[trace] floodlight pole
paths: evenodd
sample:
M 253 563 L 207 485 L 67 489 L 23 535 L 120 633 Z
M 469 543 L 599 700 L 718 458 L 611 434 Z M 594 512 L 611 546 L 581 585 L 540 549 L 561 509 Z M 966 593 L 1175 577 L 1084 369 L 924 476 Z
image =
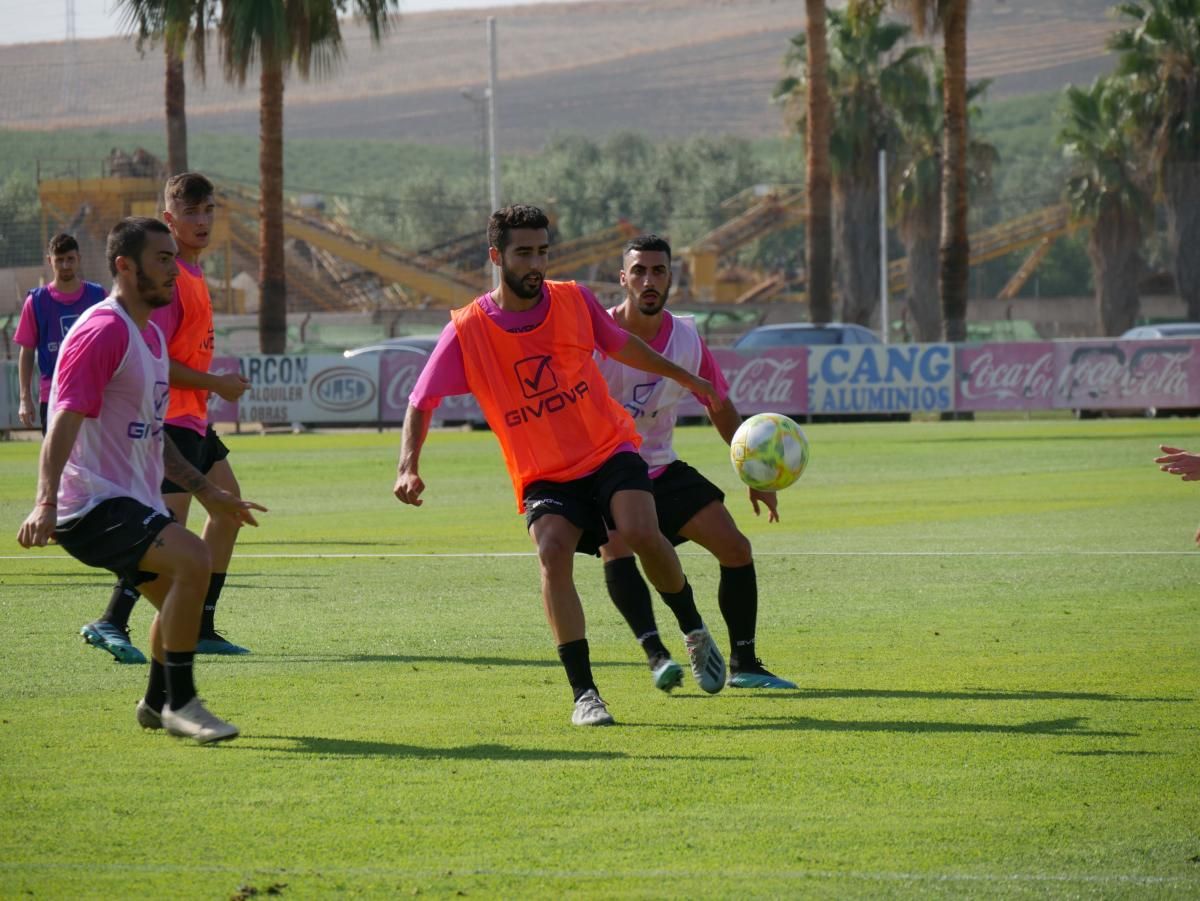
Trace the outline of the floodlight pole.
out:
M 489 55 L 489 70 L 487 96 L 488 129 L 487 133 L 490 180 L 490 199 L 492 212 L 501 208 L 501 189 L 499 159 L 497 149 L 497 132 L 496 111 L 498 57 L 496 35 L 496 18 L 490 15 L 487 19 L 487 40 Z M 498 287 L 500 283 L 499 268 L 494 270 L 494 286 Z
M 887 159 L 886 148 L 881 145 L 878 155 L 879 181 L 880 247 L 880 295 L 881 337 L 884 344 L 889 344 L 890 323 L 889 321 L 888 246 L 887 199 L 888 188 L 887 183 Z

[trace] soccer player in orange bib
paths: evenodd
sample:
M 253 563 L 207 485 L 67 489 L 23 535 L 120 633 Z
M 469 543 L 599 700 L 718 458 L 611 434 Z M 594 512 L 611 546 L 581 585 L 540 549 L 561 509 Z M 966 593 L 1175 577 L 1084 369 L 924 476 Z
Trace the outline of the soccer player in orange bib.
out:
M 703 690 L 716 694 L 725 684 L 725 662 L 695 607 L 691 589 L 673 547 L 659 530 L 647 466 L 637 452 L 640 440 L 630 415 L 612 399 L 592 357 L 596 348 L 630 366 L 673 379 L 705 399 L 717 400 L 712 384 L 669 361 L 620 328 L 587 289 L 573 283 L 544 280 L 549 248 L 549 221 L 540 208 L 515 204 L 492 213 L 488 226 L 489 256 L 502 275 L 499 287 L 453 313 L 409 398 L 394 493 L 402 503 L 420 506 L 425 485 L 419 474 L 419 459 L 433 411 L 443 396 L 473 393 L 497 437 L 540 564 L 542 596 L 545 612 L 574 696 L 573 725 L 609 725 L 614 721 L 593 680 L 583 608 L 573 580 L 573 553 L 597 553 L 615 528 L 640 560 L 648 578 L 677 617 L 692 647 L 694 669 Z
M 167 337 L 170 360 L 170 398 L 164 428 L 186 460 L 218 487 L 240 498 L 240 486 L 227 459 L 228 449 L 216 434 L 207 416 L 210 391 L 231 402 L 237 400 L 250 384 L 240 373 L 213 374 L 208 371 L 214 354 L 213 307 L 199 259 L 202 251 L 208 247 L 215 217 L 215 190 L 209 179 L 195 172 L 172 176 L 165 185 L 163 217 L 178 248 L 178 272 L 172 304 L 154 313 L 154 320 Z M 206 595 L 196 653 L 233 655 L 250 653 L 247 649 L 229 641 L 215 629 L 215 609 L 224 585 L 238 530 L 225 520 L 208 517 L 201 535 L 210 550 L 212 571 Z M 103 617 L 81 628 L 85 641 L 110 653 L 121 663 L 144 663 L 143 654 L 130 643 L 128 628 L 129 615 L 139 596 L 137 589 L 125 579 L 117 584 Z M 162 492 L 168 508 L 179 523 L 186 527 L 192 494 L 169 478 L 163 481 Z

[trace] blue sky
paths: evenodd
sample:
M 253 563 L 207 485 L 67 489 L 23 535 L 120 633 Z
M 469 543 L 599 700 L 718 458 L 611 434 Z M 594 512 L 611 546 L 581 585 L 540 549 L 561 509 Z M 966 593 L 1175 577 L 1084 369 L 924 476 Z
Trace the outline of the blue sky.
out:
M 41 41 L 59 41 L 65 37 L 67 3 L 63 0 L 0 0 L 0 45 Z M 118 18 L 112 10 L 116 4 L 113 0 L 75 0 L 75 24 L 76 36 L 81 39 L 113 36 L 121 33 L 117 26 Z M 550 1 L 546 0 L 399 0 L 400 11 L 413 13 L 426 11 L 511 6 Z

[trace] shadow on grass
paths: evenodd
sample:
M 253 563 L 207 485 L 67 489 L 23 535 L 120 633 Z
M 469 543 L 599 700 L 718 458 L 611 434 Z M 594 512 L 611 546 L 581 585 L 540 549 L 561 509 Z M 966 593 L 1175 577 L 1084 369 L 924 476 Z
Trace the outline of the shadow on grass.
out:
M 821 699 L 852 699 L 867 698 L 931 700 L 968 700 L 1023 701 L 1058 700 L 1144 703 L 1148 702 L 1165 703 L 1194 702 L 1194 697 L 1135 697 L 1109 693 L 1044 690 L 1007 690 L 980 688 L 956 690 L 901 690 L 865 688 L 859 689 L 822 689 L 812 688 L 793 691 L 756 695 L 762 697 Z
M 1165 756 L 1163 752 L 1130 750 L 1095 749 L 1097 750 L 1079 751 L 1056 751 L 1055 754 L 1065 756 L 1095 757 L 1110 756 Z
M 501 744 L 478 744 L 455 747 L 431 747 L 409 744 L 378 741 L 343 739 L 313 736 L 261 735 L 226 746 L 226 749 L 310 755 L 321 757 L 356 758 L 395 758 L 479 761 L 583 761 L 628 759 L 637 756 L 620 751 L 547 749 L 514 747 Z M 256 739 L 287 744 L 255 744 Z M 685 757 L 656 757 L 653 759 L 696 759 Z
M 887 732 L 921 734 L 972 734 L 1049 735 L 1121 738 L 1136 737 L 1139 733 L 1104 730 L 1092 730 L 1084 728 L 1087 717 L 1067 717 L 1059 719 L 1010 724 L 907 720 L 838 720 L 797 717 L 793 718 L 773 718 L 720 726 L 707 725 L 703 728 L 736 731 L 770 730 L 789 731 L 844 732 Z
M 240 663 L 273 663 L 306 664 L 356 663 L 415 664 L 421 663 L 495 667 L 532 667 L 561 669 L 562 663 L 551 656 L 534 658 L 516 658 L 481 656 L 424 655 L 414 654 L 327 654 L 256 654 L 238 659 Z M 645 664 L 631 661 L 593 661 L 590 666 L 594 669 L 617 668 L 631 668 L 645 669 Z

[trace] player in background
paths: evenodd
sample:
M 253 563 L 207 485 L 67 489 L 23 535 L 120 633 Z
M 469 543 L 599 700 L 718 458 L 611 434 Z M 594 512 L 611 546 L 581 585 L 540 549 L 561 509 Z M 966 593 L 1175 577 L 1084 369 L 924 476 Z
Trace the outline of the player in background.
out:
M 204 743 L 236 737 L 237 727 L 211 714 L 195 693 L 193 661 L 201 609 L 210 574 L 209 552 L 202 540 L 171 519 L 160 490 L 164 472 L 194 493 L 213 518 L 236 530 L 244 524 L 257 525 L 251 511 L 264 509 L 216 486 L 187 463 L 164 434 L 163 415 L 167 403 L 169 363 L 164 334 L 150 319 L 153 310 L 169 304 L 176 273 L 175 244 L 167 227 L 155 219 L 133 218 L 120 221 L 107 236 L 106 257 L 116 282 L 112 296 L 84 312 L 65 339 L 53 380 L 49 403 L 50 423 L 41 453 L 35 506 L 17 533 L 22 547 L 44 546 L 53 540 L 86 565 L 105 568 L 142 589 L 158 610 L 150 630 L 152 653 L 148 689 L 134 710 L 139 724 Z
M 729 686 L 739 688 L 796 688 L 795 684 L 766 670 L 756 652 L 758 591 L 751 545 L 724 505 L 724 492 L 677 456 L 673 446 L 677 407 L 686 390 L 678 382 L 651 378 L 610 356 L 597 362 L 613 396 L 632 414 L 642 441 L 640 453 L 650 468 L 659 527 L 674 546 L 690 539 L 710 552 L 719 562 L 718 604 L 730 638 Z M 666 310 L 671 284 L 671 250 L 668 241 L 654 234 L 633 237 L 624 249 L 620 282 L 626 292 L 621 304 L 609 311 L 616 322 L 669 360 L 713 383 L 720 401 L 707 407 L 708 417 L 728 445 L 743 419 L 727 394 L 728 385 L 690 317 L 674 316 Z M 623 534 L 614 534 L 601 549 L 608 594 L 631 628 L 647 656 L 655 686 L 668 692 L 679 684 L 682 674 L 659 636 L 649 591 Z M 756 516 L 764 506 L 770 523 L 779 521 L 776 493 L 749 489 L 749 499 Z
M 612 724 L 613 720 L 593 681 L 583 608 L 573 580 L 573 553 L 595 553 L 607 539 L 608 528 L 620 528 L 626 542 L 641 559 L 649 578 L 686 627 L 704 689 L 714 693 L 722 689 L 726 667 L 694 604 L 692 592 L 673 548 L 659 531 L 645 463 L 636 452 L 640 440 L 630 416 L 609 396 L 592 356 L 597 348 L 629 365 L 675 379 L 703 397 L 715 397 L 711 384 L 661 357 L 615 324 L 590 292 L 574 283 L 544 280 L 549 251 L 548 220 L 539 208 L 516 204 L 493 213 L 488 224 L 489 257 L 501 274 L 500 286 L 453 313 L 412 392 L 404 426 L 394 493 L 401 502 L 419 506 L 425 486 L 419 474 L 419 458 L 433 410 L 442 396 L 474 393 L 499 443 L 539 561 L 544 609 L 574 696 L 573 724 L 584 726 Z
M 207 178 L 194 172 L 172 176 L 165 185 L 163 217 L 178 248 L 178 271 L 172 303 L 153 315 L 167 337 L 170 360 L 170 404 L 166 417 L 166 431 L 186 460 L 217 486 L 238 497 L 241 489 L 227 459 L 228 451 L 208 420 L 208 398 L 210 391 L 231 402 L 239 398 L 250 383 L 238 373 L 216 374 L 208 372 L 214 353 L 213 304 L 198 260 L 209 244 L 215 216 L 214 186 Z M 210 552 L 213 571 L 204 602 L 197 653 L 220 654 L 247 654 L 249 649 L 232 643 L 216 630 L 214 617 L 239 529 L 227 519 L 208 517 L 201 534 Z M 119 662 L 144 663 L 143 654 L 129 641 L 128 620 L 139 595 L 134 584 L 119 581 L 101 618 L 82 627 L 81 632 L 87 642 L 110 652 Z M 180 525 L 187 525 L 191 496 L 186 487 L 168 477 L 161 487 L 167 505 Z
M 1200 454 L 1191 453 L 1183 449 L 1165 445 L 1160 445 L 1161 456 L 1155 459 L 1161 470 L 1174 475 L 1179 475 L 1185 481 L 1200 481 Z M 1195 535 L 1196 544 L 1200 545 L 1200 528 Z
M 81 264 L 78 242 L 73 236 L 65 233 L 54 236 L 49 242 L 46 259 L 54 276 L 49 284 L 33 290 L 25 299 L 14 340 L 21 348 L 18 358 L 19 384 L 19 421 L 27 428 L 39 422 L 44 436 L 46 431 L 47 408 L 51 379 L 61 344 L 69 328 L 85 310 L 106 298 L 107 290 L 98 283 L 84 281 L 80 278 Z M 35 358 L 40 377 L 38 403 L 33 400 L 33 377 Z

